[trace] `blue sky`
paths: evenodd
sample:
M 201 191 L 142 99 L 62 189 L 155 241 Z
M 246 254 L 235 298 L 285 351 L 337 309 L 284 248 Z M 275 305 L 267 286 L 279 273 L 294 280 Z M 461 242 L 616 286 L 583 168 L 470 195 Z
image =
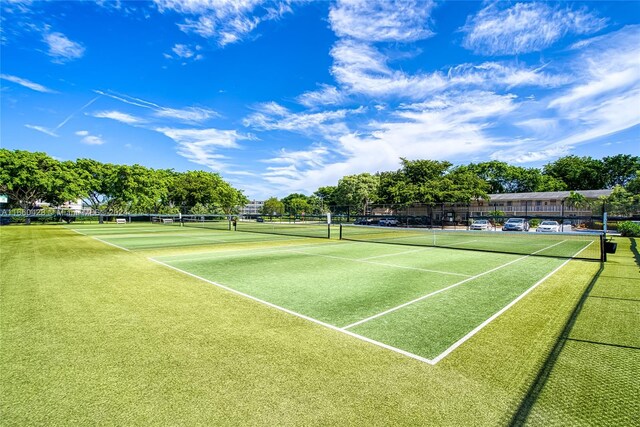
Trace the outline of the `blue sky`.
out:
M 335 1 L 327 2 L 236 0 L 184 0 L 73 2 L 2 1 L 1 70 L 1 143 L 3 148 L 43 151 L 59 159 L 91 158 L 106 162 L 142 165 L 181 171 L 199 169 L 216 171 L 251 198 L 281 197 L 296 191 L 310 194 L 321 186 L 334 185 L 344 175 L 398 169 L 399 158 L 448 160 L 458 165 L 495 159 L 523 166 L 541 166 L 567 154 L 600 157 L 618 154 L 640 154 L 640 2 L 527 2 Z

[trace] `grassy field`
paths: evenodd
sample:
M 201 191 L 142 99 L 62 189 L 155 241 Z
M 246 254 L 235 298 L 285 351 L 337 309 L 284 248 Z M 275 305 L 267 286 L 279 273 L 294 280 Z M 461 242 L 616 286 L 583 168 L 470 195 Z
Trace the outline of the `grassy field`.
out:
M 619 256 L 611 256 L 593 284 L 584 296 L 569 328 L 564 331 L 558 346 L 561 350 L 550 359 L 549 374 L 532 408 L 528 408 L 528 424 L 535 426 L 594 425 L 627 426 L 638 425 L 640 418 L 640 258 L 637 244 L 639 239 L 618 239 Z
M 104 240 L 99 241 L 58 226 L 2 227 L 1 232 L 0 345 L 1 378 L 0 421 L 1 425 L 33 425 L 106 424 L 119 425 L 268 424 L 287 425 L 354 424 L 509 425 L 556 344 L 579 301 L 599 270 L 599 263 L 573 260 L 435 365 L 416 360 L 236 294 L 156 262 L 152 258 L 194 274 L 228 281 L 231 286 L 274 294 L 267 298 L 287 298 L 302 311 L 311 309 L 312 285 L 291 293 L 277 287 L 302 256 L 314 259 L 300 280 L 308 284 L 318 275 L 331 284 L 367 285 L 367 276 L 382 286 L 396 281 L 422 293 L 431 283 L 421 284 L 415 269 L 388 268 L 352 260 L 365 257 L 347 242 L 237 233 L 231 240 L 221 232 L 176 230 L 156 226 L 150 231 L 91 226 L 81 231 Z M 463 312 L 490 313 L 522 291 L 521 276 L 532 275 L 527 284 L 559 265 L 551 258 L 538 258 L 540 265 L 527 261 L 519 270 L 501 269 L 503 288 L 482 301 L 464 285 L 454 288 L 463 292 L 429 308 L 414 303 L 412 310 L 431 313 L 421 319 L 451 329 L 451 340 L 479 321 L 447 315 L 442 303 L 463 303 L 482 309 Z M 554 393 L 568 393 L 554 386 L 554 370 L 526 419 L 530 422 L 554 418 L 562 421 L 565 413 L 555 406 Z M 368 245 L 366 257 L 414 268 L 419 258 L 395 257 L 379 245 Z M 377 330 L 375 337 L 395 336 L 415 313 L 407 312 L 375 329 L 372 322 L 360 326 Z M 474 263 L 468 256 L 464 264 L 447 271 L 469 276 L 490 270 L 485 258 Z M 369 288 L 365 299 L 373 305 L 354 304 L 367 314 L 393 303 Z M 342 328 L 353 320 L 332 308 L 315 315 Z M 563 364 L 567 343 L 555 364 L 557 371 L 578 375 L 570 369 L 573 358 Z M 349 264 L 347 277 L 332 276 L 335 262 Z M 634 345 L 633 328 L 610 332 Z M 497 267 L 515 258 L 511 255 L 492 254 L 489 258 Z M 441 264 L 457 265 L 453 256 L 463 251 L 427 250 L 447 253 Z M 617 259 L 634 261 L 623 239 Z M 575 323 L 585 331 L 597 330 L 602 321 Z M 583 399 L 587 402 L 612 388 L 603 387 Z M 618 356 L 618 367 L 629 366 L 631 356 Z M 605 412 L 590 408 L 591 421 Z M 585 304 L 580 316 L 591 317 Z M 417 331 L 434 330 L 419 324 Z

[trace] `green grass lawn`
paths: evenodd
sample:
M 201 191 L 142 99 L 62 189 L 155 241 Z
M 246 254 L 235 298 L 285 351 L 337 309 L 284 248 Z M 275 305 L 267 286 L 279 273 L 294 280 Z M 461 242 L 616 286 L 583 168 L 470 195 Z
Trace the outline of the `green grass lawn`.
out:
M 640 260 L 637 244 L 639 239 L 617 238 L 619 252 L 609 258 L 592 289 L 586 296 L 583 307 L 579 312 L 547 379 L 529 415 L 527 424 L 534 426 L 597 425 L 618 426 L 637 426 L 640 419 Z
M 58 226 L 12 226 L 0 228 L 0 384 L 0 424 L 20 426 L 86 424 L 133 425 L 245 425 L 249 424 L 300 425 L 354 424 L 361 425 L 508 425 L 578 300 L 597 271 L 598 263 L 574 260 L 438 364 L 428 365 L 247 299 L 151 261 L 147 257 L 174 257 L 228 253 L 229 249 L 264 251 L 291 246 L 318 245 L 319 239 L 284 239 L 223 244 L 216 242 L 176 247 L 147 247 L 128 252 Z M 254 271 L 268 273 L 263 267 Z

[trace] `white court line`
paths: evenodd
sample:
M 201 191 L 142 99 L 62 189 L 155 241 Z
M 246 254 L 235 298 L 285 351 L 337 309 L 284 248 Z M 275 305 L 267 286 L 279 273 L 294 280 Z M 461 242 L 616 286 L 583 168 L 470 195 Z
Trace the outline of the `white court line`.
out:
M 285 308 L 266 301 L 226 286 L 172 266 L 152 258 L 147 259 L 171 269 L 200 280 L 230 292 L 292 315 L 314 323 L 338 332 L 343 333 L 352 337 L 403 355 L 428 364 L 434 364 L 431 360 L 392 346 L 371 339 L 340 328 L 335 326 Z
M 429 249 L 432 249 L 432 247 L 426 247 L 414 250 L 388 254 L 374 256 L 363 258 L 357 259 L 360 261 L 367 261 L 372 259 L 376 259 L 386 257 L 401 255 L 425 251 Z
M 309 256 L 321 257 L 346 261 L 356 262 L 374 265 L 381 266 L 419 271 L 436 273 L 440 274 L 457 276 L 462 277 L 469 277 L 469 275 L 444 271 L 426 269 L 415 267 L 401 266 L 393 264 L 380 263 L 374 262 L 358 259 L 342 257 L 320 254 L 314 254 L 301 251 L 289 250 L 293 253 L 297 253 Z
M 569 262 L 579 255 L 583 251 L 593 243 L 592 241 L 573 256 L 536 283 L 503 308 L 482 323 L 448 348 L 443 352 L 432 360 L 434 364 L 441 360 L 461 345 L 494 320 L 518 302 L 546 280 L 552 276 Z
M 77 233 L 83 236 L 92 238 L 93 239 L 99 241 L 103 243 L 117 248 L 126 251 L 130 252 L 130 249 L 105 241 L 97 237 L 88 235 L 71 228 L 66 228 Z
M 475 240 L 463 241 L 465 242 L 454 243 L 447 245 L 440 245 L 434 247 L 436 247 L 443 248 L 455 246 L 468 244 L 470 243 L 477 242 L 477 239 L 473 239 Z
M 533 253 L 511 261 L 507 263 L 494 268 L 456 283 L 449 286 L 420 297 L 372 316 L 343 327 L 343 329 L 348 329 L 396 311 L 405 307 L 453 288 L 500 269 L 527 258 L 537 253 L 555 246 L 565 242 L 567 240 L 564 240 L 548 247 L 542 249 Z
M 356 244 L 360 242 L 343 242 L 337 241 L 318 244 L 287 245 L 280 248 L 260 249 L 238 249 L 219 251 L 197 252 L 178 255 L 159 256 L 157 258 L 167 262 L 182 261 L 190 261 L 227 258 L 258 254 L 267 254 L 291 251 L 291 248 L 307 248 L 311 249 L 318 248 L 324 248 L 329 246 L 338 245 Z M 232 240 L 231 244 L 253 244 L 257 242 L 247 241 L 233 242 Z M 277 242 L 299 241 L 300 240 L 281 240 Z
M 279 306 L 244 293 L 180 269 L 153 258 L 147 258 L 151 261 L 205 282 L 260 303 L 295 316 L 345 334 L 360 340 L 394 352 L 430 365 L 434 365 L 441 360 L 466 341 L 525 296 L 532 290 L 551 276 L 570 261 L 571 259 L 568 260 L 534 285 L 501 310 L 450 347 L 434 359 L 429 359 L 360 335 L 347 330 L 321 321 Z M 95 237 L 84 234 L 74 229 L 67 228 L 83 236 L 92 238 L 108 245 L 127 251 L 129 251 L 129 249 L 112 244 Z M 565 240 L 511 262 L 515 262 L 552 247 L 565 242 Z M 573 256 L 576 257 L 594 242 L 591 242 L 577 253 Z M 315 247 L 320 247 L 324 245 L 315 245 Z

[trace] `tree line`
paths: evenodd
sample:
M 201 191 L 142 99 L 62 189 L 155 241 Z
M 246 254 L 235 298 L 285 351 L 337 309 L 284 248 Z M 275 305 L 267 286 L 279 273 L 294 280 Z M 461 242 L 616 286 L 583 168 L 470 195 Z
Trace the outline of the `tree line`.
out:
M 284 214 L 299 215 L 303 212 L 318 214 L 329 211 L 339 214 L 347 206 L 353 209 L 352 213 L 364 213 L 372 205 L 390 205 L 405 206 L 417 203 L 431 205 L 443 203 L 467 203 L 479 198 L 489 200 L 489 194 L 614 189 L 608 201 L 615 210 L 626 213 L 632 212 L 640 203 L 640 157 L 621 154 L 600 159 L 572 155 L 563 157 L 546 165 L 541 169 L 515 166 L 499 161 L 490 161 L 457 166 L 447 161 L 401 159 L 401 167 L 395 171 L 349 175 L 341 178 L 335 186 L 321 187 L 310 196 L 298 193 L 291 194 L 281 199 L 273 197 L 266 200 L 262 210 L 263 215 Z M 571 203 L 576 205 L 588 203 L 579 193 L 571 194 Z
M 515 166 L 497 160 L 456 166 L 447 161 L 401 159 L 399 170 L 343 176 L 335 186 L 322 186 L 310 196 L 300 193 L 294 193 L 280 199 L 273 197 L 266 200 L 261 211 L 265 215 L 317 215 L 327 212 L 342 213 L 348 207 L 353 214 L 366 212 L 371 205 L 381 204 L 403 206 L 414 204 L 467 203 L 479 198 L 487 200 L 490 194 L 545 191 L 613 189 L 609 202 L 620 211 L 633 211 L 640 203 L 640 157 L 622 154 L 599 159 L 589 157 L 565 156 L 538 169 Z M 218 173 L 199 171 L 177 172 L 171 169 L 153 169 L 138 165 L 118 165 L 87 159 L 72 161 L 59 161 L 41 152 L 0 149 L 0 194 L 8 194 L 10 207 L 32 208 L 38 200 L 56 206 L 79 198 L 91 209 L 105 213 L 210 213 L 233 214 L 249 202 L 246 196 L 221 178 Z M 576 194 L 570 197 L 573 204 L 587 203 Z
M 37 202 L 47 202 L 56 207 L 70 201 L 82 199 L 85 206 L 104 213 L 210 213 L 231 214 L 237 212 L 238 207 L 248 203 L 246 196 L 221 178 L 218 173 L 199 171 L 177 172 L 171 169 L 153 169 L 138 165 L 120 165 L 100 162 L 90 159 L 79 159 L 75 161 L 59 161 L 41 152 L 0 149 L 0 194 L 6 194 L 9 199 L 9 207 L 27 209 L 34 207 Z

